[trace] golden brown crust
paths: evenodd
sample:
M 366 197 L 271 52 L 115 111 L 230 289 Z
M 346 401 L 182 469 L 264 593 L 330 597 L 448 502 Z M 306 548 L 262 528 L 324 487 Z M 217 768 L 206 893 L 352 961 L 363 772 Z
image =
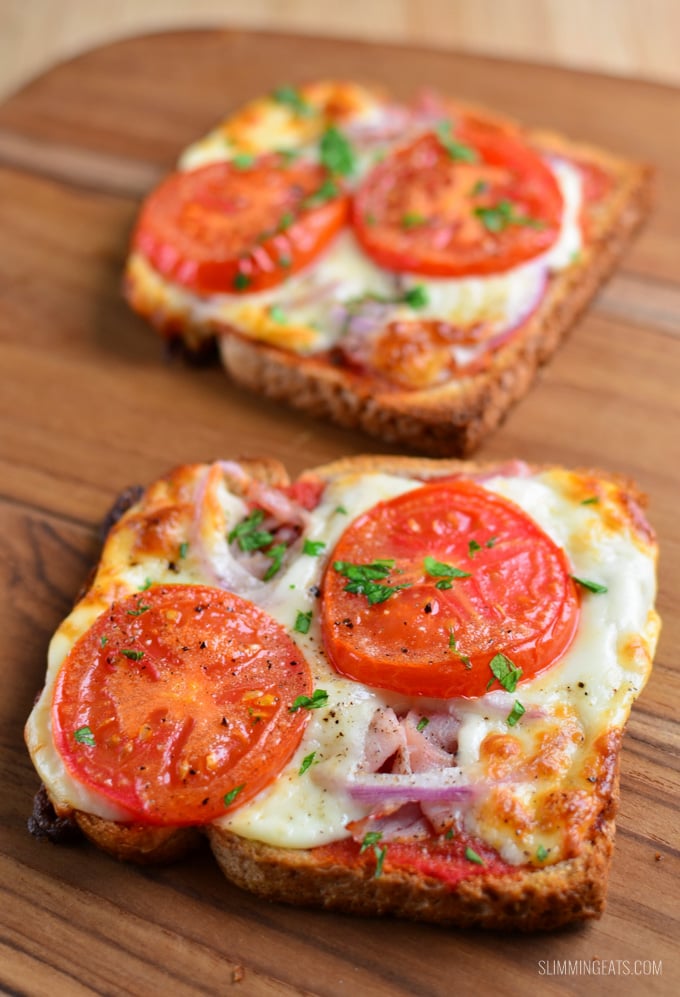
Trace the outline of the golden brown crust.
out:
M 595 840 L 587 843 L 578 857 L 543 869 L 525 868 L 508 875 L 475 875 L 451 887 L 437 879 L 402 870 L 384 871 L 378 879 L 371 868 L 350 869 L 345 865 L 319 865 L 313 851 L 284 850 L 241 838 L 215 827 L 209 827 L 208 834 L 213 852 L 224 874 L 237 885 L 268 900 L 299 905 L 309 905 L 361 915 L 392 915 L 416 920 L 467 927 L 529 931 L 550 930 L 572 922 L 601 916 L 605 905 L 608 873 L 615 831 L 613 819 L 603 825 Z
M 375 380 L 332 365 L 320 358 L 303 357 L 230 333 L 221 337 L 220 348 L 224 366 L 236 382 L 319 417 L 325 417 L 350 428 L 359 428 L 385 442 L 400 442 L 417 451 L 439 456 L 472 454 L 484 437 L 500 425 L 510 409 L 528 390 L 539 368 L 546 362 L 618 262 L 633 235 L 648 214 L 651 200 L 651 173 L 646 167 L 619 164 L 617 182 L 580 261 L 550 278 L 547 294 L 528 323 L 496 353 L 488 370 L 468 378 L 452 381 L 442 387 L 418 391 L 385 391 Z
M 546 867 L 525 866 L 504 874 L 478 871 L 452 886 L 433 876 L 387 866 L 378 879 L 372 866 L 319 857 L 324 850 L 277 848 L 237 836 L 212 824 L 204 828 L 161 828 L 119 824 L 77 811 L 74 817 L 87 838 L 115 858 L 140 864 L 167 862 L 180 858 L 207 834 L 218 864 L 231 882 L 265 899 L 366 915 L 390 915 L 456 926 L 527 931 L 549 930 L 574 921 L 599 917 L 604 909 L 618 802 L 618 772 L 621 732 L 616 730 L 602 737 L 587 779 L 595 785 L 587 827 L 578 829 L 571 858 Z M 462 461 L 366 455 L 338 460 L 309 471 L 304 475 L 329 481 L 349 471 L 357 473 L 382 472 L 429 476 L 464 473 L 483 474 L 506 469 L 509 473 L 513 465 L 483 464 Z M 257 459 L 240 462 L 253 476 L 267 482 L 286 486 L 289 477 L 278 462 Z M 608 480 L 625 490 L 631 502 L 641 498 L 630 482 L 588 471 L 593 480 Z
M 122 824 L 100 818 L 77 810 L 74 817 L 82 833 L 98 847 L 119 860 L 141 865 L 171 863 L 182 857 L 200 843 L 201 835 L 195 828 L 181 828 L 153 827 L 136 824 Z
M 523 130 L 525 139 L 546 154 L 561 155 L 604 172 L 611 187 L 589 213 L 589 237 L 579 260 L 549 278 L 547 294 L 529 321 L 494 354 L 487 369 L 474 375 L 452 380 L 440 386 L 421 390 L 397 390 L 374 377 L 332 364 L 324 355 L 304 356 L 242 336 L 227 326 L 219 334 L 222 362 L 235 382 L 318 417 L 323 417 L 350 428 L 358 428 L 383 441 L 400 443 L 416 451 L 440 456 L 469 454 L 503 421 L 512 406 L 527 392 L 540 366 L 546 363 L 617 263 L 634 234 L 650 211 L 653 174 L 647 166 L 631 163 L 589 145 L 576 143 L 544 130 Z M 190 317 L 180 318 L 153 296 L 149 297 L 131 267 L 126 278 L 126 295 L 131 305 L 167 336 L 182 336 L 188 347 L 199 345 L 211 331 L 195 325 Z M 516 123 L 480 108 L 455 104 L 501 127 L 517 128 Z

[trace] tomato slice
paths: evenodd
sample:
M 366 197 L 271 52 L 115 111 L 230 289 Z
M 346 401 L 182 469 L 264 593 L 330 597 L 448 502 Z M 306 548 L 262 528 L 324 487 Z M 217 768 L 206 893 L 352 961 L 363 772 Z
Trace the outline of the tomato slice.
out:
M 525 144 L 517 134 L 487 126 L 473 119 L 463 119 L 455 132 L 425 133 L 407 146 L 398 149 L 372 170 L 355 196 L 351 217 L 355 232 L 365 251 L 380 265 L 390 270 L 442 277 L 477 275 L 503 272 L 548 250 L 558 237 L 563 201 L 556 179 L 536 151 Z
M 336 546 L 324 577 L 323 636 L 328 656 L 338 672 L 366 684 L 416 696 L 474 698 L 484 694 L 489 684 L 500 689 L 489 662 L 500 652 L 521 672 L 521 682 L 549 668 L 563 655 L 574 637 L 579 615 L 579 597 L 564 553 L 518 506 L 470 481 L 462 479 L 428 484 L 389 501 L 378 504 L 350 524 Z M 357 575 L 347 565 L 374 565 L 375 585 L 365 584 L 362 592 L 345 590 L 348 584 L 356 589 Z M 379 586 L 392 590 L 383 601 L 370 602 L 386 594 Z
M 348 198 L 321 165 L 301 160 L 287 163 L 282 156 L 268 153 L 242 169 L 233 162 L 221 162 L 168 176 L 149 196 L 142 207 L 132 247 L 142 253 L 162 276 L 198 292 L 250 293 L 275 286 L 315 258 L 347 220 Z
M 130 811 L 131 819 L 154 825 L 188 825 L 209 822 L 251 798 L 273 780 L 292 755 L 301 739 L 308 714 L 304 709 L 288 711 L 297 696 L 311 694 L 311 675 L 302 655 L 283 627 L 256 606 L 224 590 L 196 585 L 151 588 L 114 603 L 74 645 L 58 674 L 52 710 L 56 747 L 73 777 Z

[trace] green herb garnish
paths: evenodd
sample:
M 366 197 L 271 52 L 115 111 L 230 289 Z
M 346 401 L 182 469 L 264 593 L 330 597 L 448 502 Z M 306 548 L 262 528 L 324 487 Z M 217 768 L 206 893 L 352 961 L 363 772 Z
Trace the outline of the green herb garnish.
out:
M 473 558 L 475 553 L 482 549 L 481 545 L 474 539 L 469 541 L 468 548 L 468 557 Z
M 427 220 L 425 216 L 415 212 L 410 212 L 403 215 L 401 219 L 401 224 L 404 229 L 409 230 L 424 224 Z
M 365 595 L 370 605 L 384 602 L 400 589 L 410 587 L 410 583 L 393 586 L 386 584 L 381 580 L 388 576 L 394 565 L 394 560 L 384 559 L 374 561 L 368 564 L 357 564 L 335 561 L 332 568 L 349 580 L 343 591 L 361 595 Z
M 230 806 L 245 787 L 245 783 L 234 788 L 224 795 L 224 803 L 225 807 Z
M 436 126 L 436 134 L 441 144 L 446 150 L 453 160 L 474 163 L 478 161 L 478 156 L 476 151 L 471 147 L 459 142 L 454 139 L 452 133 L 451 124 L 448 120 L 443 120 Z
M 269 308 L 269 315 L 271 319 L 275 322 L 279 324 L 286 324 L 287 320 L 286 314 L 282 308 L 278 305 L 274 305 Z
M 144 652 L 131 649 L 122 649 L 120 653 L 130 660 L 137 661 L 141 660 L 144 656 Z
M 130 615 L 134 617 L 138 617 L 150 609 L 149 605 L 138 603 L 136 609 L 127 611 L 127 615 Z M 102 647 L 108 640 L 108 638 L 102 636 L 101 640 L 102 642 Z
M 517 667 L 508 657 L 501 653 L 497 653 L 488 664 L 494 676 L 487 685 L 487 689 L 492 685 L 495 678 L 506 691 L 510 692 L 514 692 L 518 682 L 522 675 L 522 671 L 521 667 Z
M 492 548 L 496 543 L 498 539 L 496 536 L 492 536 L 486 541 L 485 546 L 485 547 L 490 548 Z
M 108 643 L 109 638 L 105 635 L 103 635 L 100 640 L 100 643 L 102 647 L 106 646 Z M 132 612 L 129 614 L 134 615 L 139 615 L 136 613 Z M 144 607 L 147 608 L 149 607 Z
M 138 591 L 147 591 L 151 587 L 153 583 L 152 579 L 147 577 L 143 585 L 139 586 Z
M 478 853 L 468 846 L 465 850 L 465 858 L 469 861 L 482 866 L 485 864 L 482 858 L 478 854 Z
M 295 220 L 295 215 L 291 212 L 285 212 L 282 216 L 279 221 L 278 226 L 279 231 L 286 231 L 292 225 Z
M 235 276 L 233 280 L 233 288 L 237 290 L 244 290 L 250 286 L 251 280 L 247 275 L 240 271 L 238 271 Z
M 506 719 L 507 724 L 510 726 L 515 726 L 519 720 L 525 713 L 526 711 L 522 704 L 516 699 L 510 713 Z
M 242 551 L 250 551 L 260 549 L 271 544 L 273 540 L 273 536 L 269 531 L 257 529 L 264 519 L 265 514 L 262 509 L 254 509 L 246 518 L 234 527 L 228 535 L 229 544 L 235 540 Z
M 541 843 L 537 848 L 536 853 L 536 857 L 538 861 L 543 862 L 548 856 L 548 851 Z
M 264 582 L 270 580 L 281 568 L 283 557 L 287 550 L 286 544 L 279 544 L 272 547 L 268 550 L 264 552 L 267 557 L 271 559 L 271 563 L 263 577 Z
M 599 504 L 600 500 L 599 496 L 591 496 L 586 498 L 579 503 L 582 505 L 590 505 Z
M 314 108 L 306 101 L 298 90 L 291 86 L 286 85 L 278 88 L 272 93 L 273 100 L 280 104 L 287 106 L 295 113 L 302 117 L 307 117 L 314 113 Z
M 425 285 L 417 284 L 406 290 L 401 300 L 412 308 L 417 310 L 427 306 L 429 301 Z
M 416 726 L 416 730 L 421 733 L 429 723 L 429 719 L 426 717 L 422 717 Z
M 511 225 L 516 225 L 535 228 L 545 228 L 545 221 L 518 214 L 514 204 L 507 199 L 503 199 L 493 206 L 484 207 L 478 206 L 474 208 L 474 213 L 489 232 L 496 233 L 502 232 Z
M 300 767 L 298 774 L 301 776 L 311 767 L 315 760 L 316 751 L 313 751 L 304 758 Z
M 470 573 L 457 568 L 447 563 L 438 561 L 434 558 L 430 556 L 426 556 L 424 560 L 424 567 L 426 574 L 436 578 L 444 578 L 446 579 L 471 577 Z
M 316 709 L 325 706 L 328 700 L 328 693 L 324 690 L 318 689 L 313 692 L 311 697 L 304 695 L 297 696 L 289 708 L 289 712 L 296 712 L 299 708 L 310 709 Z
M 334 126 L 330 126 L 321 138 L 320 149 L 320 158 L 322 163 L 328 170 L 332 174 L 347 176 L 354 172 L 356 165 L 356 157 L 352 146 L 344 134 Z
M 605 593 L 608 591 L 608 587 L 590 580 L 580 578 L 572 575 L 572 579 L 578 584 L 590 591 L 598 594 Z
M 88 746 L 95 746 L 95 739 L 90 727 L 85 725 L 76 730 L 74 733 L 74 739 L 79 743 Z
M 305 538 L 303 545 L 303 553 L 310 556 L 318 556 L 322 553 L 326 546 L 325 541 L 313 541 Z
M 245 170 L 250 168 L 255 161 L 256 156 L 246 153 L 240 153 L 231 158 L 231 163 L 237 170 Z
M 185 559 L 187 555 L 189 547 L 188 542 L 184 542 L 180 544 L 179 551 L 179 559 Z
M 297 613 L 296 620 L 294 626 L 294 631 L 303 634 L 307 634 L 310 628 L 312 617 L 312 610 L 304 612 L 299 610 Z
M 307 197 L 302 203 L 302 207 L 307 209 L 317 207 L 336 197 L 339 193 L 339 189 L 336 183 L 332 179 L 327 179 L 322 184 L 315 192 Z

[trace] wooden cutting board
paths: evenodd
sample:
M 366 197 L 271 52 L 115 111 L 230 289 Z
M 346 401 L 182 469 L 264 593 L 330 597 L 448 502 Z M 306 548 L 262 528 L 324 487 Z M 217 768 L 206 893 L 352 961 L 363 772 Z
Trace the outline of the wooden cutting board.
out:
M 209 31 L 143 37 L 109 45 L 50 71 L 0 107 L 0 511 L 4 551 L 0 560 L 2 668 L 0 706 L 2 765 L 2 887 L 0 984 L 5 992 L 33 994 L 268 994 L 437 995 L 497 992 L 669 994 L 678 990 L 678 750 L 677 593 L 680 589 L 678 487 L 680 447 L 680 93 L 670 88 L 439 52 L 279 35 Z M 650 515 L 662 543 L 660 609 L 666 623 L 653 678 L 633 711 L 622 759 L 622 797 L 607 913 L 598 923 L 548 936 L 513 937 L 335 915 L 262 903 L 231 886 L 218 873 L 207 851 L 170 868 L 141 870 L 116 863 L 88 846 L 58 847 L 30 838 L 25 824 L 38 783 L 22 742 L 22 725 L 42 680 L 47 643 L 97 555 L 96 529 L 113 497 L 128 484 L 149 481 L 174 464 L 240 454 L 268 454 L 281 458 L 293 473 L 321 461 L 377 448 L 373 441 L 277 407 L 233 387 L 218 369 L 194 369 L 165 361 L 157 339 L 120 299 L 120 280 L 129 230 L 142 195 L 172 164 L 181 148 L 239 102 L 278 83 L 320 76 L 345 76 L 377 80 L 404 97 L 425 83 L 653 163 L 660 170 L 656 215 L 614 278 L 530 393 L 479 455 L 485 459 L 508 458 L 605 467 L 634 476 L 651 498 Z

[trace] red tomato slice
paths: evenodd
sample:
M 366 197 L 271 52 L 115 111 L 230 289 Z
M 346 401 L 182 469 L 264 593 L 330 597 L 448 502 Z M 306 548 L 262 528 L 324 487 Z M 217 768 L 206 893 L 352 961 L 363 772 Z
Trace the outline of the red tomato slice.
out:
M 365 684 L 409 694 L 445 698 L 482 696 L 492 679 L 494 688 L 501 688 L 489 665 L 499 651 L 522 671 L 522 680 L 529 679 L 555 664 L 574 638 L 579 614 L 579 597 L 564 553 L 519 507 L 470 481 L 456 480 L 425 485 L 390 501 L 380 503 L 352 522 L 335 548 L 324 579 L 323 634 L 328 657 L 339 672 Z M 347 563 L 364 565 L 387 559 L 391 564 L 389 572 L 375 583 L 397 589 L 383 602 L 370 603 L 366 593 L 347 592 Z M 430 557 L 440 566 L 427 571 L 424 558 Z M 449 577 L 453 569 L 467 573 L 470 577 Z M 343 572 L 336 569 L 337 562 L 344 562 Z
M 218 162 L 191 171 L 172 174 L 149 195 L 143 206 L 133 240 L 133 248 L 141 252 L 162 275 L 197 292 L 257 292 L 278 284 L 316 257 L 346 221 L 349 200 L 321 165 L 299 160 L 287 164 L 281 156 L 265 154 L 245 169 L 228 162 Z
M 258 607 L 226 591 L 196 585 L 151 588 L 113 604 L 75 644 L 61 668 L 56 685 L 52 713 L 57 749 L 74 777 L 128 810 L 134 820 L 156 825 L 188 825 L 209 822 L 251 798 L 273 780 L 292 755 L 301 739 L 308 715 L 304 709 L 288 711 L 297 696 L 310 694 L 312 684 L 308 665 L 284 628 Z
M 445 133 L 443 142 L 434 132 L 423 135 L 406 147 L 400 148 L 373 169 L 355 196 L 352 212 L 353 227 L 364 249 L 378 264 L 390 270 L 445 277 L 500 273 L 548 250 L 559 234 L 563 200 L 556 179 L 538 154 L 516 135 L 465 118 L 449 140 Z M 450 149 L 471 159 L 455 158 Z

